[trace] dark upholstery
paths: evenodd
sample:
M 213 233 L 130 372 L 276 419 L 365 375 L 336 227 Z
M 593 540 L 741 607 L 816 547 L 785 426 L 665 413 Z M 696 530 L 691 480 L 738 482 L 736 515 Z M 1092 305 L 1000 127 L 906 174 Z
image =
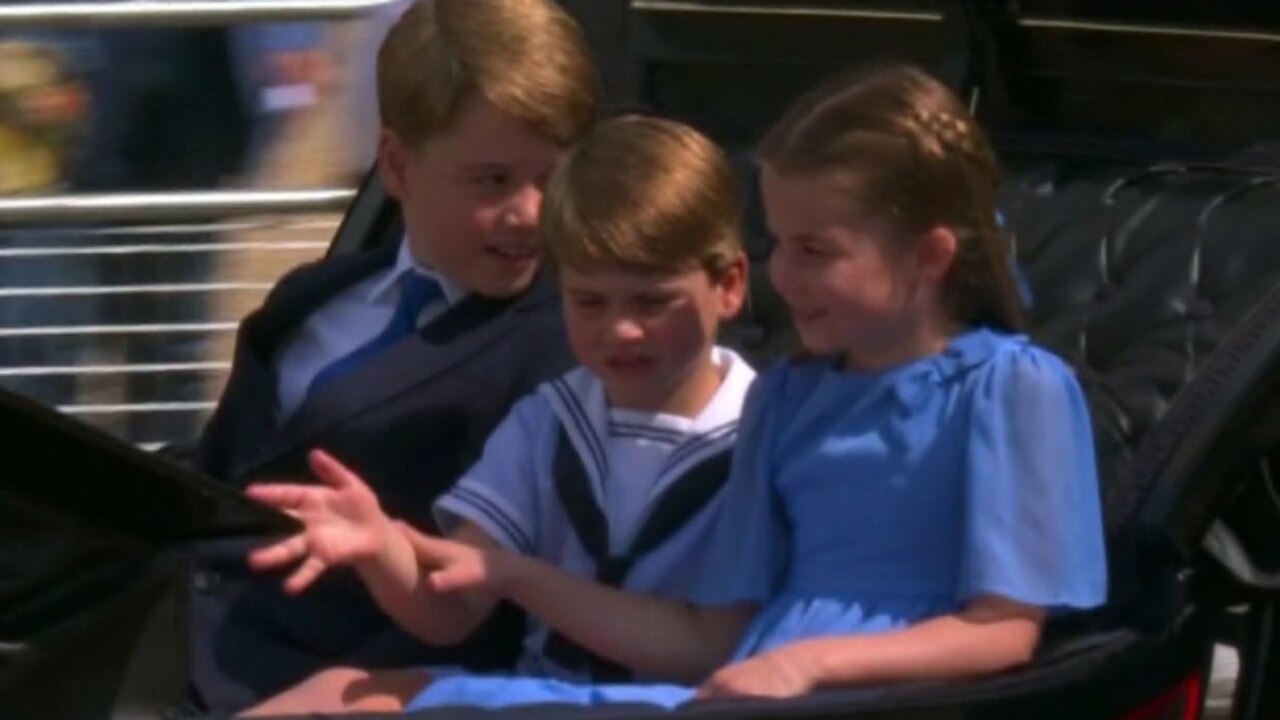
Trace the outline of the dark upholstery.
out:
M 1280 275 L 1280 176 L 1218 169 L 1170 166 L 1102 168 L 1060 162 L 1021 168 L 1013 174 L 1002 203 L 1018 257 L 1034 292 L 1032 335 L 1065 357 L 1077 370 L 1092 407 L 1105 490 L 1105 505 L 1109 532 L 1129 522 L 1143 488 L 1123 487 L 1119 480 L 1136 447 L 1208 354 Z
M 1166 597 L 1172 568 L 1147 562 L 1138 535 L 1137 515 L 1161 475 L 1130 472 L 1134 456 L 1178 393 L 1230 331 L 1280 277 L 1280 179 L 1270 173 L 1173 166 L 1099 166 L 1095 163 L 1057 161 L 1013 168 L 1002 202 L 1012 240 L 1033 292 L 1032 337 L 1065 357 L 1076 369 L 1090 405 L 1098 453 L 1111 566 L 1112 622 L 1161 625 L 1179 608 Z

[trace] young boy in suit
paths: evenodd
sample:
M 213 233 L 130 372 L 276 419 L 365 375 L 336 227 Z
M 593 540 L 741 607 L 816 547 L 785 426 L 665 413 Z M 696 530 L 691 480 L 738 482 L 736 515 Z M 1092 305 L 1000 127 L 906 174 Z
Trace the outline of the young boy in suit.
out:
M 378 101 L 382 124 L 377 167 L 387 191 L 401 202 L 404 237 L 371 250 L 306 265 L 285 276 L 240 329 L 229 383 L 200 441 L 197 464 L 235 486 L 266 478 L 306 478 L 306 452 L 321 447 L 360 471 L 384 506 L 421 527 L 431 527 L 430 503 L 477 458 L 484 440 L 515 400 L 572 365 L 554 285 L 542 270 L 536 231 L 543 184 L 562 150 L 586 132 L 596 117 L 598 85 L 579 27 L 551 0 L 421 0 L 410 7 L 385 40 L 378 59 Z M 512 615 L 470 646 L 441 655 L 412 640 L 379 611 L 351 572 L 331 573 L 304 598 L 286 598 L 273 578 L 252 575 L 244 563 L 246 540 L 197 547 L 191 601 L 193 691 L 197 708 L 219 710 L 241 708 L 334 663 L 372 668 L 418 662 L 506 663 L 519 645 L 519 619 Z

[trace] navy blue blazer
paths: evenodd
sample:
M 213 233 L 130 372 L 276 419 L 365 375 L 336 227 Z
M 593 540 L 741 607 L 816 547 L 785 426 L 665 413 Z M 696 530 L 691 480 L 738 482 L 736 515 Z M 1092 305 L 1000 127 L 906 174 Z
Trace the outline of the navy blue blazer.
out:
M 410 338 L 310 396 L 284 424 L 275 415 L 276 381 L 271 362 L 280 344 L 309 315 L 337 293 L 394 262 L 396 243 L 303 266 L 280 281 L 261 307 L 242 322 L 227 387 L 201 439 L 196 462 L 206 471 L 240 487 L 257 478 L 296 478 L 306 475 L 306 451 L 321 446 L 360 473 L 376 492 L 388 513 L 426 528 L 432 527 L 431 504 L 479 455 L 487 436 L 517 399 L 572 366 L 554 280 L 545 272 L 525 294 L 513 300 L 464 299 Z M 238 709 L 284 689 L 320 669 L 341 664 L 388 667 L 461 662 L 480 667 L 508 667 L 518 653 L 521 618 L 508 607 L 472 641 L 451 651 L 429 648 L 401 631 L 377 607 L 352 571 L 331 571 L 301 596 L 287 598 L 280 589 L 282 574 L 254 574 L 245 566 L 245 552 L 262 540 L 210 543 L 194 548 L 190 615 L 191 677 L 198 708 L 221 711 Z

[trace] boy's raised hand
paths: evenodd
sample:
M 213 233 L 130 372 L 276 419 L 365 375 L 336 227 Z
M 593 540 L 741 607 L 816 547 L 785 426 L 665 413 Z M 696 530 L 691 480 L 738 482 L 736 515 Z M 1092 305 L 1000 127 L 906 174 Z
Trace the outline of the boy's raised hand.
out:
M 350 565 L 375 558 L 386 549 L 389 534 L 396 531 L 392 523 L 380 508 L 377 498 L 361 478 L 324 451 L 314 450 L 307 456 L 311 469 L 322 485 L 288 484 L 253 484 L 245 492 L 251 498 L 294 516 L 304 524 L 304 530 L 276 544 L 249 553 L 249 565 L 258 570 L 271 569 L 302 561 L 284 583 L 285 592 L 295 594 L 307 589 L 329 566 Z

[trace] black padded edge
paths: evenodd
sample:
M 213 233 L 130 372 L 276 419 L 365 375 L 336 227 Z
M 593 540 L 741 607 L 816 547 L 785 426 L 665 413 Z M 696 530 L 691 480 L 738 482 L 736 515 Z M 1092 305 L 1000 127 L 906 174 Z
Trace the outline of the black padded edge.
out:
M 1280 286 L 1278 282 L 1216 347 L 1192 380 L 1184 387 L 1159 423 L 1148 433 L 1135 454 L 1129 473 L 1132 480 L 1150 491 L 1138 514 L 1137 523 L 1148 539 L 1174 550 L 1183 562 L 1192 562 L 1199 554 L 1201 540 L 1211 521 L 1223 511 L 1224 501 L 1243 480 L 1229 476 L 1240 460 L 1256 459 L 1280 438 L 1256 434 L 1260 418 L 1275 407 L 1280 391 Z
M 389 196 L 382 184 L 375 165 L 366 175 L 359 188 L 356 196 L 347 209 L 327 252 L 326 257 L 357 252 L 385 241 L 392 233 L 393 228 L 400 223 L 399 203 Z

